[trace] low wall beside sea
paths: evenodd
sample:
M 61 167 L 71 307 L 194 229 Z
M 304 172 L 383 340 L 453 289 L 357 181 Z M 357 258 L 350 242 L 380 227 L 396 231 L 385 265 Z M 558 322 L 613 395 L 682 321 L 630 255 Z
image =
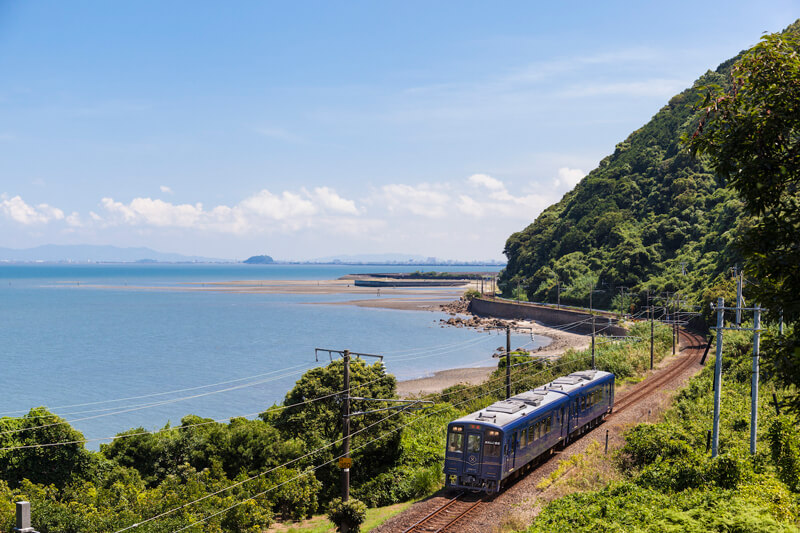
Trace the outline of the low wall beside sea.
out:
M 533 320 L 545 326 L 562 328 L 566 331 L 574 333 L 591 335 L 592 331 L 591 318 L 590 313 L 521 302 L 517 302 L 495 299 L 473 298 L 470 303 L 469 309 L 474 315 L 500 318 Z M 616 324 L 618 319 L 607 313 L 595 316 L 595 327 L 597 334 L 619 336 L 623 336 L 628 334 L 627 330 Z

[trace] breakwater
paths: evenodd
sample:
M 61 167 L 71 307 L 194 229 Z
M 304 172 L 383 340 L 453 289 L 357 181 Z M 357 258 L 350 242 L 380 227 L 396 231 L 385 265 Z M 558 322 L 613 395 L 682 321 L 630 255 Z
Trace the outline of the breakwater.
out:
M 561 309 L 524 302 L 517 302 L 494 299 L 480 298 L 474 298 L 470 304 L 469 309 L 474 315 L 500 318 L 533 320 L 545 326 L 561 328 L 569 332 L 581 334 L 592 334 L 591 315 L 587 312 L 565 309 Z M 627 335 L 628 331 L 617 324 L 617 319 L 612 315 L 607 313 L 595 314 L 595 329 L 598 334 L 607 335 Z

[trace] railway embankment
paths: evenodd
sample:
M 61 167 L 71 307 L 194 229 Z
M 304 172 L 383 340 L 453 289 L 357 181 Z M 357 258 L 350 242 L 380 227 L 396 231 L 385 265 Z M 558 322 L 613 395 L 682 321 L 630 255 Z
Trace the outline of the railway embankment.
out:
M 484 298 L 473 298 L 468 308 L 471 313 L 478 316 L 500 318 L 533 320 L 547 327 L 557 328 L 580 334 L 592 334 L 591 313 L 569 309 L 557 308 L 526 302 L 516 302 L 507 300 Z M 605 312 L 595 311 L 595 329 L 598 334 L 620 336 L 627 335 L 627 330 L 619 325 L 615 315 Z

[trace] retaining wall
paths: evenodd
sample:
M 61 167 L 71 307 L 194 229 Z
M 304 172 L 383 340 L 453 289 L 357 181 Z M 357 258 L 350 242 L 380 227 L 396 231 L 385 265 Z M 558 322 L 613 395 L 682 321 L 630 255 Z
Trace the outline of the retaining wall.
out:
M 557 327 L 582 321 L 586 322 L 565 330 L 570 332 L 582 334 L 591 334 L 592 330 L 589 313 L 571 310 L 560 309 L 528 303 L 478 298 L 474 298 L 470 304 L 469 310 L 475 315 L 500 318 L 533 320 L 545 326 Z M 601 316 L 595 316 L 595 326 L 597 334 L 621 336 L 628 334 L 627 330 L 618 325 L 616 319 L 607 315 Z

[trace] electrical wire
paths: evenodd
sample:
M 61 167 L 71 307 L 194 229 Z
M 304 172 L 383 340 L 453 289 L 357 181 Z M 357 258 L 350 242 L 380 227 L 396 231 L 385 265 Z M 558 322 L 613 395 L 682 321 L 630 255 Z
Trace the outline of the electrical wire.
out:
M 266 376 L 285 371 L 301 368 L 307 366 L 312 363 L 303 363 L 303 364 L 272 371 L 270 372 L 243 377 L 211 384 L 203 385 L 181 389 L 136 396 L 76 404 L 48 408 L 55 410 L 96 405 L 148 398 L 165 395 L 186 392 L 228 384 Z M 0 413 L 0 415 L 23 412 L 25 411 L 18 410 L 4 413 Z M 9 418 L 27 418 L 23 416 L 21 417 L 6 417 Z M 74 415 L 79 413 L 70 413 Z
M 350 454 L 407 427 L 410 425 L 430 416 L 440 413 L 448 409 L 476 399 L 501 389 L 505 387 L 499 387 L 478 395 L 464 400 L 455 404 L 449 404 L 443 408 L 432 413 L 427 413 L 416 418 L 411 421 L 368 441 L 350 450 Z M 206 516 L 201 519 L 173 532 L 178 533 L 199 524 L 203 523 L 211 518 L 217 516 L 280 487 L 290 482 L 309 474 L 307 471 L 257 494 L 215 513 Z M 331 463 L 345 456 L 343 454 L 315 467 L 310 472 L 314 472 Z M 119 533 L 145 523 L 143 522 L 115 532 Z M 553 369 L 551 368 L 527 377 L 529 378 Z M 562 363 L 562 365 L 572 363 L 572 361 Z M 167 512 L 169 513 L 174 512 L 174 510 Z M 194 503 L 202 500 L 198 499 Z M 157 519 L 156 517 L 149 520 Z M 177 510 L 184 507 L 174 509 Z M 163 514 L 160 516 L 167 516 Z

